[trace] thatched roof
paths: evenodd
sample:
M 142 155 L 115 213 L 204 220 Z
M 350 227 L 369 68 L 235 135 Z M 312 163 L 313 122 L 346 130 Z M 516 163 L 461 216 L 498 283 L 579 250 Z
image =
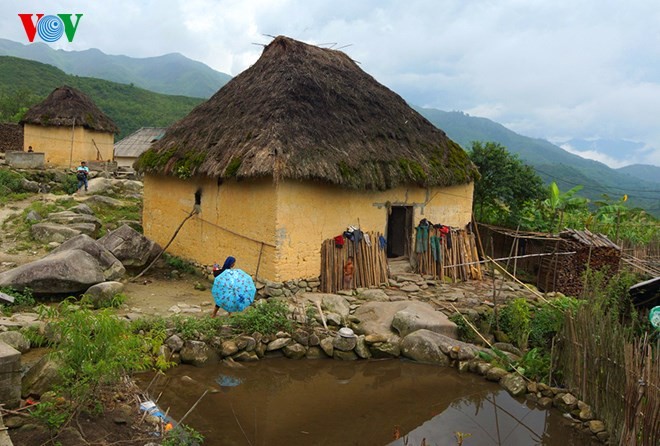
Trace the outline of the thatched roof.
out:
M 184 178 L 195 175 L 225 178 L 273 177 L 277 181 L 283 179 L 318 180 L 351 188 L 384 189 L 407 183 L 442 186 L 467 183 L 476 178 L 477 170 L 460 147 L 409 106 L 401 97 L 379 83 L 342 52 L 310 45 L 280 35 L 268 45 L 257 62 L 228 83 L 213 96 L 167 130 L 166 135 L 139 158 L 135 168 L 144 172 L 174 175 Z
M 114 144 L 114 153 L 115 157 L 134 157 L 136 158 L 150 147 L 154 142 L 159 140 L 164 135 L 166 128 L 156 127 L 142 127 L 123 139 Z
M 45 100 L 29 109 L 21 122 L 31 124 L 46 126 L 63 126 L 67 127 L 78 126 L 101 132 L 118 133 L 119 129 L 112 120 L 95 105 L 90 98 L 80 91 L 68 86 L 62 86 L 54 90 Z

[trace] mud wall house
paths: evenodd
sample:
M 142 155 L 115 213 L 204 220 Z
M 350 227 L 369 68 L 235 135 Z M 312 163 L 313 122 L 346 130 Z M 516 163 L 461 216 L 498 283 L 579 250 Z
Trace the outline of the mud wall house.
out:
M 277 281 L 320 276 L 320 249 L 323 241 L 342 233 L 348 225 L 360 225 L 362 229 L 389 234 L 391 255 L 404 254 L 412 239 L 414 223 L 423 218 L 461 228 L 470 222 L 475 168 L 461 148 L 409 106 L 404 100 L 358 67 L 356 63 L 340 51 L 321 48 L 280 36 L 266 46 L 259 60 L 169 129 L 163 138 L 140 156 L 135 168 L 145 173 L 143 223 L 145 234 L 164 246 L 196 204 L 201 211 L 186 222 L 168 250 L 174 254 L 210 265 L 230 254 L 238 258 L 237 267 L 267 279 Z
M 87 95 L 71 87 L 63 86 L 54 90 L 45 100 L 29 109 L 21 122 L 24 134 L 23 143 L 23 150 L 27 151 L 30 145 L 34 151 L 45 153 L 46 163 L 53 166 L 69 168 L 76 167 L 81 160 L 94 161 L 111 161 L 113 157 L 114 134 L 120 132 L 114 122 L 96 106 Z
M 137 158 L 155 142 L 159 140 L 164 134 L 166 129 L 158 127 L 142 127 L 118 142 L 114 144 L 114 160 L 119 167 L 132 167 Z
M 23 129 L 18 123 L 0 123 L 0 152 L 19 151 L 23 149 Z

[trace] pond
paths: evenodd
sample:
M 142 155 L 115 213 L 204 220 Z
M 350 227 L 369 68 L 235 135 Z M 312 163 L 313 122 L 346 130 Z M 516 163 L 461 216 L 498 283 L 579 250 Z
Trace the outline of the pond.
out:
M 483 377 L 469 373 L 460 374 L 454 369 L 399 360 L 381 360 L 346 362 L 335 360 L 307 360 L 299 361 L 278 358 L 243 364 L 244 368 L 231 368 L 223 365 L 201 368 L 178 366 L 157 379 L 145 374 L 139 379 L 143 389 L 150 385 L 149 394 L 155 397 L 160 394 L 159 406 L 178 422 L 207 389 L 211 389 L 184 421 L 203 434 L 206 446 L 223 445 L 363 445 L 420 446 L 425 438 L 427 445 L 458 445 L 457 433 L 464 435 L 463 445 L 527 445 L 574 446 L 588 444 L 590 440 L 570 427 L 570 423 L 558 411 L 537 409 L 533 404 L 513 398 L 497 384 L 487 382 Z

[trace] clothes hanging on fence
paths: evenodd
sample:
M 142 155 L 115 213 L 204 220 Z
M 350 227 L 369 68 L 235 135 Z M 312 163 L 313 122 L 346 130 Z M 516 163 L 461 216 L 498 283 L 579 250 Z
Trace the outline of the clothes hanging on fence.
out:
M 432 235 L 430 238 L 430 243 L 431 251 L 433 258 L 435 262 L 438 262 L 442 260 L 441 237 L 437 235 Z
M 416 242 L 415 247 L 416 253 L 423 253 L 427 251 L 429 232 L 429 225 L 419 225 L 416 229 Z
M 344 237 L 343 235 L 339 235 L 335 237 L 334 238 L 335 247 L 337 248 L 343 248 L 345 241 Z
M 378 240 L 379 242 L 380 249 L 383 250 L 386 248 L 387 244 L 387 242 L 384 236 L 382 235 L 380 235 Z
M 371 244 L 371 240 L 368 233 L 364 233 L 364 239 L 367 246 L 369 247 L 373 246 Z

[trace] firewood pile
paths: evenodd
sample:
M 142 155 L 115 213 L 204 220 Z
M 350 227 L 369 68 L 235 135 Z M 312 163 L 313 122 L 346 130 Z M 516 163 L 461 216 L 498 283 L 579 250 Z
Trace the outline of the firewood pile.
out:
M 349 256 L 353 258 L 354 269 L 353 288 L 366 288 L 383 284 L 388 282 L 388 275 L 387 256 L 385 246 L 380 243 L 382 234 L 375 232 L 365 232 L 363 237 L 357 242 L 345 238 L 345 243 L 340 248 L 336 243 L 335 239 L 327 239 L 322 243 L 321 252 L 321 263 L 320 290 L 327 293 L 333 293 L 343 289 L 344 267 Z
M 479 261 L 479 256 L 475 239 L 475 234 L 462 229 L 448 228 L 449 232 L 443 234 L 436 228 L 430 226 L 428 236 L 416 237 L 415 246 L 415 270 L 418 274 L 431 276 L 442 281 L 446 277 L 454 282 L 459 281 L 482 280 L 482 273 Z
M 621 258 L 621 249 L 604 235 L 592 233 L 588 230 L 580 231 L 569 229 L 560 233 L 561 240 L 555 247 L 556 251 L 575 251 L 575 254 L 564 256 L 551 256 L 542 258 L 539 270 L 539 286 L 546 291 L 559 291 L 566 295 L 577 296 L 582 295 L 584 284 L 584 274 L 586 270 L 597 271 L 607 269 L 609 274 L 616 274 L 619 270 L 619 265 Z

